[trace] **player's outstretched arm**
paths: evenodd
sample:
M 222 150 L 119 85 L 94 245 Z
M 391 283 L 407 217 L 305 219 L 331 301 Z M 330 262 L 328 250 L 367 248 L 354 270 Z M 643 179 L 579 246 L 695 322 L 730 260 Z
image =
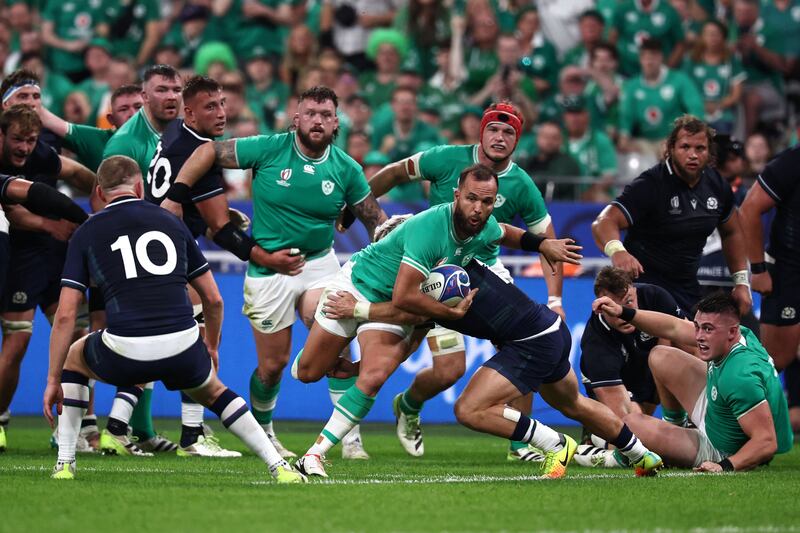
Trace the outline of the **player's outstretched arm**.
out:
M 628 222 L 621 210 L 616 205 L 607 205 L 591 225 L 593 236 L 598 247 L 611 259 L 614 266 L 628 272 L 635 278 L 645 271 L 637 259 L 627 252 L 620 240 L 620 232 L 629 227 Z
M 548 299 L 548 307 L 555 312 L 565 320 L 566 318 L 562 303 L 563 287 L 563 264 L 559 263 L 554 264 L 550 264 L 552 276 L 544 276 L 544 280 L 547 287 Z M 549 222 L 544 232 L 537 235 L 550 239 L 556 239 L 556 234 L 552 222 Z M 548 261 L 545 255 L 540 252 L 540 262 L 543 263 Z
M 322 310 L 326 317 L 337 320 L 354 318 L 378 322 L 405 325 L 418 325 L 428 321 L 428 317 L 406 312 L 396 307 L 390 302 L 375 303 L 363 302 L 358 302 L 352 294 L 346 291 L 338 291 L 335 293 L 327 294 Z
M 723 466 L 727 460 L 728 470 L 741 471 L 751 470 L 771 460 L 777 451 L 777 437 L 775 431 L 773 419 L 768 402 L 764 400 L 738 419 L 738 423 L 749 439 L 737 452 L 720 463 L 705 462 L 695 471 L 714 472 L 726 471 Z
M 381 224 L 387 220 L 387 215 L 378 203 L 374 194 L 370 193 L 364 200 L 350 208 L 355 216 L 363 223 L 369 236 L 374 236 L 375 229 Z
M 581 246 L 575 244 L 573 239 L 556 239 L 543 237 L 507 224 L 500 224 L 503 230 L 503 235 L 498 244 L 511 248 L 540 253 L 551 266 L 559 262 L 565 262 L 578 265 L 583 256 L 578 253 L 582 250 Z
M 69 123 L 60 117 L 59 117 L 47 109 L 43 106 L 41 106 L 36 110 L 42 123 L 43 128 L 49 129 L 51 131 L 60 138 L 64 138 L 69 131 Z
M 733 212 L 726 222 L 719 225 L 718 229 L 722 240 L 722 249 L 734 283 L 733 295 L 737 302 L 740 315 L 748 314 L 752 306 L 752 296 L 750 290 L 744 233 L 740 223 L 740 217 L 738 211 L 735 207 Z
M 91 194 L 97 182 L 96 174 L 83 165 L 74 160 L 59 155 L 61 162 L 61 169 L 59 178 L 65 181 L 74 187 L 87 194 Z
M 9 180 L 4 192 L 4 198 L 23 205 L 33 213 L 43 215 L 55 214 L 78 225 L 83 222 L 89 217 L 80 207 L 67 196 L 55 189 L 42 183 L 34 182 L 19 178 Z
M 235 139 L 234 140 L 220 141 L 207 142 L 196 148 L 183 165 L 161 204 L 161 206 L 177 216 L 182 218 L 182 204 L 191 203 L 191 189 L 199 180 L 203 176 L 208 173 L 215 163 L 224 168 L 239 168 L 235 150 Z
M 764 252 L 763 229 L 761 215 L 774 207 L 777 202 L 765 191 L 760 182 L 757 181 L 749 191 L 739 210 L 740 214 L 740 221 L 744 234 L 746 249 L 746 253 L 751 265 L 752 275 L 751 279 L 752 289 L 764 295 L 771 293 L 772 289 L 771 275 L 767 272 L 764 260 Z
M 57 240 L 64 241 L 68 240 L 77 227 L 77 224 L 65 219 L 55 220 L 32 213 L 27 209 L 19 205 L 7 205 L 4 209 L 11 226 L 22 230 L 47 233 Z
M 401 263 L 392 293 L 392 304 L 403 311 L 418 315 L 427 316 L 432 319 L 451 320 L 457 320 L 463 317 L 471 305 L 477 289 L 472 289 L 466 298 L 453 308 L 449 307 L 420 292 L 420 284 L 426 279 L 422 272 L 404 263 Z
M 51 426 L 55 425 L 52 413 L 52 407 L 56 405 L 58 414 L 62 413 L 61 378 L 64 366 L 72 341 L 78 309 L 84 296 L 83 292 L 71 287 L 62 287 L 59 300 L 51 332 L 49 366 L 47 380 L 47 386 L 44 398 L 44 414 Z
M 204 340 L 214 362 L 215 368 L 219 367 L 218 352 L 221 334 L 221 329 L 223 314 L 223 301 L 216 284 L 210 271 L 208 271 L 188 282 L 197 291 L 201 299 L 203 307 L 203 313 L 205 321 L 205 335 Z
M 604 296 L 595 300 L 592 305 L 593 312 L 606 314 L 612 317 L 619 317 L 632 324 L 638 329 L 654 337 L 668 340 L 674 343 L 695 347 L 696 345 L 694 324 L 688 320 L 684 320 L 668 314 L 624 307 Z
M 406 167 L 406 159 L 387 165 L 377 172 L 373 177 L 368 180 L 369 185 L 375 198 L 379 198 L 398 185 L 410 181 L 410 177 Z M 351 208 L 344 210 L 336 226 L 337 231 L 343 232 L 351 226 L 355 220 L 357 213 Z M 373 234 L 371 230 L 369 235 Z

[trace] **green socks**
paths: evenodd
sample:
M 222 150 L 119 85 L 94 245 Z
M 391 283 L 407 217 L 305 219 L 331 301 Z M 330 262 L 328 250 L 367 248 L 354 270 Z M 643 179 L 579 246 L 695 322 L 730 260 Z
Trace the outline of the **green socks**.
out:
M 667 422 L 676 426 L 681 427 L 685 427 L 688 420 L 687 412 L 683 409 L 675 410 L 668 409 L 662 406 L 662 419 Z
M 412 398 L 409 394 L 409 390 L 407 388 L 402 394 L 398 402 L 399 410 L 403 413 L 407 415 L 418 415 L 423 408 L 424 402 L 420 402 Z
M 280 382 L 272 386 L 264 384 L 259 378 L 256 370 L 252 373 L 250 381 L 250 395 L 251 409 L 254 416 L 260 425 L 265 426 L 270 426 L 272 422 L 272 417 L 277 401 L 278 394 L 280 390 Z
M 129 423 L 131 427 L 133 435 L 139 438 L 140 441 L 148 440 L 156 436 L 153 424 L 151 410 L 153 389 L 151 384 L 147 384 L 143 390 L 140 398 L 132 413 Z

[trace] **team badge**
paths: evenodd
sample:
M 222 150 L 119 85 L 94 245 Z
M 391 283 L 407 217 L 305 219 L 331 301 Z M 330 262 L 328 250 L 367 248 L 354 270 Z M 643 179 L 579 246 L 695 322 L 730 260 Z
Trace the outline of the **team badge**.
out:
M 792 17 L 795 21 L 800 21 L 800 6 L 796 6 L 792 8 L 790 12 Z
M 334 188 L 334 183 L 328 180 L 323 180 L 321 183 L 322 190 L 325 195 L 329 195 L 333 192 Z
M 705 75 L 705 68 L 701 66 L 696 66 L 693 71 L 695 77 L 700 78 L 704 77 Z
M 659 12 L 657 12 L 652 14 L 651 19 L 652 22 L 654 26 L 659 27 L 664 25 L 666 21 L 666 18 L 664 14 Z
M 505 202 L 506 201 L 505 197 L 499 194 L 496 196 L 496 200 L 494 205 L 495 209 L 501 207 Z
M 461 262 L 462 266 L 465 266 L 473 259 L 474 255 L 475 254 L 469 254 L 465 255 Z
M 27 295 L 26 293 L 22 291 L 18 291 L 13 294 L 12 298 L 12 302 L 15 304 L 25 304 L 27 301 Z
M 661 111 L 658 107 L 650 106 L 645 109 L 645 118 L 647 122 L 653 125 L 661 124 L 663 116 Z
M 713 97 L 719 96 L 721 89 L 720 85 L 717 80 L 711 79 L 707 79 L 703 85 L 703 89 L 706 96 Z
M 717 389 L 714 385 L 713 387 L 712 385 L 711 394 L 712 401 L 716 401 L 718 394 Z
M 787 306 L 782 309 L 781 314 L 781 318 L 786 320 L 790 320 L 795 319 L 796 315 L 796 308 Z
M 716 198 L 714 197 L 709 197 L 707 201 L 707 209 L 712 210 L 716 210 L 718 207 L 718 202 Z
M 674 87 L 671 85 L 665 85 L 661 87 L 659 92 L 661 96 L 664 100 L 670 100 L 674 97 L 675 91 Z

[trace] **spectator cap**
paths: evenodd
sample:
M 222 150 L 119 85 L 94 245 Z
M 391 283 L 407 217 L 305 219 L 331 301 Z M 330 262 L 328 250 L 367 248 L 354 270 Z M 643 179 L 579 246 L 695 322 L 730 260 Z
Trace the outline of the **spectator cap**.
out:
M 194 62 L 194 68 L 197 74 L 202 75 L 206 75 L 209 67 L 212 63 L 219 62 L 223 63 L 229 70 L 235 70 L 237 67 L 236 60 L 233 52 L 229 46 L 223 42 L 213 41 L 202 45 L 196 52 Z
M 375 60 L 379 48 L 381 44 L 387 43 L 393 46 L 399 54 L 401 61 L 406 57 L 408 50 L 408 41 L 404 34 L 397 30 L 391 29 L 382 29 L 375 29 L 370 35 L 367 46 L 367 55 L 370 59 Z

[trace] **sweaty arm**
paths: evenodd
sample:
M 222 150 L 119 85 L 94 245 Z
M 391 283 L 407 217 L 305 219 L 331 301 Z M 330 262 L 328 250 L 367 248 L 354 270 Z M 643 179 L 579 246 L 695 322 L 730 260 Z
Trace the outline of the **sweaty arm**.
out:
M 458 320 L 465 314 L 471 304 L 476 289 L 471 290 L 469 295 L 456 306 L 451 308 L 422 293 L 419 288 L 421 283 L 425 280 L 425 275 L 420 271 L 404 263 L 401 263 L 393 289 L 392 298 L 392 304 L 401 310 L 412 314 L 426 316 L 433 319 L 450 320 Z
M 377 201 L 374 194 L 370 193 L 363 201 L 350 207 L 350 209 L 354 214 L 364 225 L 370 238 L 374 239 L 375 229 L 388 219 L 384 211 L 380 206 Z
M 692 322 L 663 313 L 638 309 L 624 308 L 625 312 L 635 312 L 634 316 L 626 320 L 638 329 L 652 336 L 668 340 L 673 343 L 696 347 L 695 332 L 695 327 Z M 623 313 L 623 307 L 609 298 L 604 296 L 595 300 L 592 305 L 593 312 L 607 314 L 613 317 L 622 317 Z
M 59 177 L 74 187 L 87 194 L 91 194 L 96 184 L 97 179 L 95 173 L 90 170 L 76 161 L 59 155 L 61 162 L 61 170 Z

